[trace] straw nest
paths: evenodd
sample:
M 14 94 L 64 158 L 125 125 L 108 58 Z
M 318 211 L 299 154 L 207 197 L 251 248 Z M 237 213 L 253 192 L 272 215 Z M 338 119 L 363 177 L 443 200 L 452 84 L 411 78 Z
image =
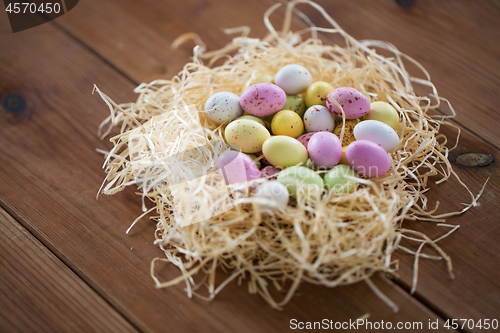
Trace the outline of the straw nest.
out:
M 451 261 L 431 239 L 420 233 L 402 228 L 401 222 L 406 219 L 437 220 L 456 213 L 434 216 L 427 206 L 426 192 L 430 176 L 441 182 L 455 175 L 447 158 L 446 138 L 437 132 L 445 117 L 433 117 L 428 113 L 438 107 L 441 100 L 425 69 L 417 62 L 387 43 L 372 40 L 358 41 L 351 37 L 317 4 L 305 0 L 287 4 L 282 31 L 276 31 L 269 18 L 280 4 L 271 7 L 263 17 L 270 34 L 262 39 L 248 38 L 248 27 L 233 29 L 227 33 L 242 32 L 241 36 L 234 38 L 224 49 L 206 53 L 202 43 L 194 33 L 181 36 L 174 46 L 192 38 L 197 41 L 192 62 L 187 63 L 179 74 L 170 80 L 159 80 L 138 86 L 135 91 L 139 95 L 136 102 L 118 105 L 95 87 L 112 112 L 101 126 L 109 126 L 106 136 L 115 127 L 120 132 L 109 140 L 115 145 L 106 155 L 105 168 L 107 175 L 100 192 L 113 195 L 131 185 L 138 188 L 143 199 L 143 213 L 134 223 L 152 211 L 156 222 L 156 242 L 167 258 L 158 258 L 151 263 L 151 274 L 158 288 L 185 282 L 188 295 L 211 299 L 230 281 L 247 282 L 249 292 L 259 294 L 273 307 L 280 308 L 290 300 L 302 281 L 332 287 L 365 280 L 381 298 L 394 308 L 393 304 L 379 292 L 369 279 L 376 271 L 393 273 L 398 267 L 391 259 L 392 253 L 399 248 L 415 254 L 416 268 L 422 247 L 426 244 L 433 246 L 438 254 L 436 258 L 446 260 L 451 273 Z M 298 197 L 283 211 L 272 214 L 261 211 L 250 195 L 231 207 L 232 196 L 221 198 L 212 177 L 217 177 L 208 163 L 227 148 L 213 143 L 223 141 L 223 127 L 211 122 L 203 113 L 205 101 L 215 92 L 228 91 L 240 95 L 259 71 L 273 75 L 280 67 L 293 63 L 301 64 L 310 71 L 314 79 L 329 82 L 335 87 L 349 86 L 367 92 L 373 100 L 386 101 L 398 111 L 401 121 L 399 129 L 400 145 L 391 153 L 392 169 L 382 178 L 362 179 L 360 188 L 352 194 L 344 195 L 325 194 L 317 199 Z M 315 27 L 295 6 L 297 2 L 305 2 L 319 11 L 332 27 L 326 28 Z M 171 281 L 162 281 L 154 275 L 158 261 L 165 261 L 179 267 L 180 275 Z M 295 33 L 289 30 L 294 13 L 305 20 L 310 27 Z M 416 252 L 400 246 L 399 242 L 404 236 L 421 244 Z M 318 32 L 341 40 L 331 46 L 318 39 Z M 208 217 L 205 221 L 182 227 L 178 224 L 181 217 L 187 220 L 198 220 Z M 420 96 L 415 93 L 415 85 L 427 88 L 428 96 Z M 283 293 L 279 301 L 272 296 L 270 285 Z M 404 64 L 410 64 L 420 72 L 409 74 Z M 224 281 L 216 284 L 216 276 L 222 269 Z M 472 202 L 462 212 L 475 204 L 477 198 L 472 197 Z M 204 285 L 208 291 L 200 294 L 199 289 Z M 215 61 L 224 61 L 223 65 L 215 66 Z M 145 201 L 153 204 L 148 210 Z M 456 227 L 447 225 L 452 233 Z M 182 182 L 189 178 L 197 181 Z

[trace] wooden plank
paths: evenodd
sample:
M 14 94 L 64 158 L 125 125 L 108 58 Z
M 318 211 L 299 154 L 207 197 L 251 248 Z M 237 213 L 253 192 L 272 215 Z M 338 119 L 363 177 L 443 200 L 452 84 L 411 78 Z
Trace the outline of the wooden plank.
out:
M 417 297 L 445 318 L 472 319 L 476 321 L 484 319 L 497 319 L 500 314 L 500 259 L 498 255 L 500 248 L 498 241 L 500 234 L 500 228 L 498 214 L 498 199 L 500 195 L 500 168 L 497 161 L 485 167 L 465 167 L 456 162 L 458 155 L 472 152 L 476 153 L 491 154 L 494 160 L 498 161 L 500 157 L 499 151 L 479 140 L 467 131 L 462 131 L 458 147 L 449 154 L 454 169 L 475 195 L 479 192 L 485 181 L 489 178 L 488 183 L 479 201 L 479 205 L 462 215 L 447 219 L 446 222 L 455 225 L 460 225 L 459 229 L 450 236 L 437 244 L 451 257 L 453 265 L 454 281 L 449 277 L 445 263 L 424 259 L 420 259 Z M 429 207 L 433 207 L 436 201 L 440 201 L 441 207 L 436 213 L 444 213 L 448 211 L 458 211 L 464 208 L 463 203 L 471 202 L 471 198 L 465 189 L 454 178 L 433 188 L 429 192 Z M 395 257 L 400 259 L 399 282 L 408 288 L 412 280 L 414 257 L 399 251 Z M 434 222 L 405 222 L 404 227 L 425 232 L 430 238 L 435 239 L 446 233 L 450 228 L 436 227 Z M 447 125 L 440 131 L 450 138 L 450 147 L 455 144 L 456 131 Z M 439 255 L 427 246 L 423 252 L 432 255 Z M 409 246 L 416 250 L 417 246 Z M 411 245 L 407 242 L 403 245 Z
M 375 39 L 389 41 L 402 51 L 416 59 L 428 70 L 441 95 L 449 99 L 458 113 L 456 121 L 496 146 L 500 148 L 500 138 L 496 133 L 496 124 L 500 122 L 500 115 L 496 110 L 496 89 L 500 84 L 500 7 L 495 1 L 481 0 L 472 3 L 468 0 L 452 1 L 418 0 L 412 8 L 400 8 L 394 1 L 346 0 L 331 1 L 317 0 L 348 33 L 359 39 Z M 140 4 L 132 0 L 112 0 L 105 3 L 98 1 L 86 1 L 58 21 L 67 30 L 104 57 L 137 82 L 149 81 L 160 78 L 170 78 L 178 72 L 191 54 L 192 43 L 178 51 L 170 51 L 171 42 L 181 33 L 190 32 L 198 33 L 211 49 L 222 47 L 229 40 L 220 30 L 246 24 L 252 28 L 251 36 L 262 37 L 266 32 L 262 19 L 263 12 L 277 1 L 243 2 L 235 6 L 230 0 L 222 0 L 210 5 L 204 1 L 185 2 L 144 0 Z M 319 26 L 326 26 L 326 22 L 317 11 L 303 4 L 300 8 Z M 280 22 L 276 13 L 276 26 Z
M 99 331 L 116 332 L 138 332 L 127 321 L 36 239 L 2 209 L 0 209 L 0 271 L 2 283 L 0 285 L 0 332 L 38 332 L 42 331 L 63 332 L 95 332 Z
M 326 318 L 337 321 L 358 318 L 371 312 L 371 320 L 398 321 L 405 322 L 439 320 L 437 316 L 387 279 L 374 279 L 379 288 L 402 308 L 396 315 L 364 285 L 359 285 L 332 289 L 311 285 L 302 285 L 299 296 L 294 298 L 284 311 L 274 311 L 258 296 L 248 294 L 245 287 L 230 284 L 212 303 L 187 298 L 182 285 L 157 291 L 149 274 L 150 261 L 163 253 L 152 244 L 154 225 L 146 222 L 138 224 L 129 236 L 124 232 L 140 210 L 140 201 L 131 189 L 111 198 L 104 197 L 96 202 L 95 197 L 104 174 L 101 169 L 102 157 L 94 151 L 95 147 L 110 147 L 99 141 L 96 132 L 99 123 L 109 112 L 97 96 L 89 95 L 95 82 L 117 101 L 129 101 L 132 97 L 128 95 L 133 85 L 82 46 L 48 24 L 41 30 L 33 34 L 2 35 L 2 45 L 10 45 L 0 53 L 0 74 L 4 79 L 0 87 L 1 93 L 17 92 L 27 100 L 26 112 L 15 115 L 2 110 L 0 117 L 0 200 L 2 205 L 34 235 L 136 327 L 145 332 L 178 331 L 230 332 L 241 331 L 274 332 L 289 329 L 290 320 L 312 321 Z M 177 273 L 170 266 L 168 274 Z

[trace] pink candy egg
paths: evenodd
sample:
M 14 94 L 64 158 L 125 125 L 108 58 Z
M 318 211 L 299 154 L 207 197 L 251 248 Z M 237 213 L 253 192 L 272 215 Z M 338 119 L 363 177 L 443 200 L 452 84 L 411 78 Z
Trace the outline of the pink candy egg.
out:
M 367 177 L 378 177 L 382 176 L 388 172 L 390 168 L 391 162 L 389 154 L 382 147 L 375 143 L 367 140 L 358 140 L 351 143 L 347 148 L 345 154 L 347 160 L 354 170 L 360 174 Z
M 342 113 L 340 108 L 331 101 L 334 100 L 338 102 L 342 107 L 344 111 L 346 119 L 354 119 L 359 118 L 369 112 L 370 108 L 370 102 L 368 98 L 361 92 L 353 88 L 347 87 L 342 87 L 334 90 L 327 95 L 327 106 L 329 110 L 337 116 L 342 117 Z
M 260 172 L 261 179 L 262 178 L 266 178 L 270 180 L 276 180 L 277 178 L 277 174 L 281 171 L 279 168 L 272 166 L 265 166 Z
M 262 117 L 271 115 L 281 110 L 286 102 L 286 94 L 283 89 L 276 85 L 269 83 L 260 83 L 251 86 L 244 91 L 240 98 L 240 104 L 243 110 L 252 115 Z
M 225 180 L 227 184 L 232 184 L 246 182 L 260 177 L 260 172 L 253 159 L 246 154 L 231 150 L 222 153 L 217 160 L 217 165 L 219 172 Z
M 314 134 L 316 134 L 316 132 L 310 132 L 305 134 L 304 134 L 298 137 L 297 140 L 301 142 L 305 147 L 307 149 L 309 141 Z
M 316 132 L 310 139 L 307 148 L 310 160 L 317 166 L 321 167 L 330 168 L 338 164 L 341 158 L 342 154 L 342 148 L 340 140 L 336 135 L 330 132 Z

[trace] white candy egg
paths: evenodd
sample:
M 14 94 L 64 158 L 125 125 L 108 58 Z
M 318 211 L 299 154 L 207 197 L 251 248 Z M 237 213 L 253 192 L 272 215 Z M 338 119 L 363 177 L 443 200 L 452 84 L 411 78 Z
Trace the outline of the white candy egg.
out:
M 270 210 L 274 212 L 280 210 L 285 209 L 288 203 L 289 199 L 289 193 L 286 187 L 282 183 L 272 180 L 274 181 L 268 181 L 260 185 L 253 191 L 252 196 L 257 199 L 256 201 L 259 205 L 262 210 Z
M 325 131 L 332 132 L 335 127 L 335 120 L 333 115 L 326 106 L 319 105 L 315 105 L 308 108 L 305 113 L 303 119 L 306 132 L 314 132 Z
M 313 82 L 312 76 L 308 70 L 304 67 L 300 65 L 295 64 L 291 64 L 283 67 L 279 69 L 274 78 L 274 82 L 285 91 L 287 95 L 294 95 L 302 92 L 306 90 Z
M 356 140 L 367 140 L 375 143 L 379 145 L 383 148 L 388 152 L 394 149 L 398 144 L 400 139 L 397 134 L 392 127 L 382 122 L 375 120 L 366 120 L 358 123 L 354 128 L 353 133 Z
M 206 101 L 205 106 L 206 115 L 212 120 L 217 123 L 220 124 L 233 120 L 243 115 L 244 112 L 240 105 L 239 100 L 239 96 L 233 93 L 229 92 L 219 92 L 214 94 Z

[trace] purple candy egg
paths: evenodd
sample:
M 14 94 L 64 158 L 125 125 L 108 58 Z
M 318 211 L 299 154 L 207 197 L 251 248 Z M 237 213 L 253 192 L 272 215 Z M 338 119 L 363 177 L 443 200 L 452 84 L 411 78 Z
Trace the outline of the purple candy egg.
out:
M 262 117 L 271 115 L 281 110 L 284 106 L 286 102 L 286 94 L 283 89 L 276 85 L 269 83 L 260 83 L 251 86 L 244 91 L 240 98 L 240 104 L 243 110 L 252 115 Z
M 262 178 L 266 178 L 270 180 L 275 180 L 277 179 L 277 175 L 281 170 L 278 168 L 274 166 L 266 166 L 260 171 L 261 177 Z
M 304 134 L 298 137 L 297 140 L 301 142 L 305 147 L 307 149 L 309 141 L 312 136 L 318 132 L 310 132 L 305 134 Z
M 217 165 L 219 172 L 227 183 L 228 184 L 240 183 L 256 179 L 260 177 L 260 172 L 254 161 L 246 154 L 230 150 L 222 153 L 217 160 Z
M 387 173 L 390 169 L 391 161 L 389 154 L 379 145 L 373 142 L 366 140 L 358 140 L 353 142 L 347 147 L 345 152 L 346 158 L 355 171 L 364 176 L 372 178 L 373 177 L 379 177 Z
M 361 92 L 353 88 L 347 87 L 342 87 L 334 90 L 327 95 L 327 106 L 329 110 L 337 116 L 342 117 L 342 113 L 340 108 L 331 101 L 334 100 L 338 102 L 342 107 L 344 111 L 346 119 L 356 119 L 361 117 L 368 113 L 370 109 L 370 102 L 368 98 Z
M 334 134 L 330 132 L 316 132 L 310 139 L 307 148 L 310 160 L 317 166 L 321 167 L 330 168 L 338 164 L 341 158 L 342 154 L 342 146 L 339 138 Z

